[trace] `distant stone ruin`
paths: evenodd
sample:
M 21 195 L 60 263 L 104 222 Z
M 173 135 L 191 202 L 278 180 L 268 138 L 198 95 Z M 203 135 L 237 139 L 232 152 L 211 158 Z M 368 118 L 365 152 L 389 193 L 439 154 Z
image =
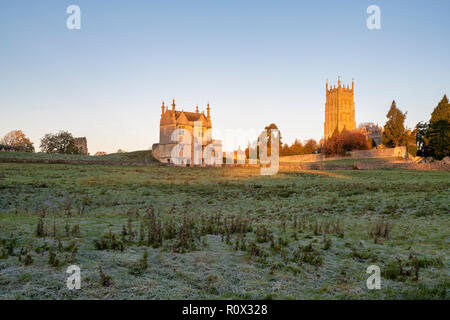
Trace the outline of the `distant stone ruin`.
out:
M 87 140 L 87 138 L 85 137 L 76 137 L 78 138 L 74 138 L 74 142 L 75 146 L 79 149 L 80 154 L 87 155 L 88 155 Z

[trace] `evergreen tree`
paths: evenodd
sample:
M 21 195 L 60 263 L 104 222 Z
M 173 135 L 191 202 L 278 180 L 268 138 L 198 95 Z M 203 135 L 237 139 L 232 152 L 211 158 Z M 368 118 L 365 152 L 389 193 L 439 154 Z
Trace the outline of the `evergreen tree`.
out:
M 406 141 L 406 135 L 405 137 L 406 132 L 404 124 L 406 117 L 407 112 L 403 113 L 396 106 L 395 100 L 393 101 L 390 109 L 387 115 L 388 120 L 384 127 L 384 131 L 382 137 L 382 142 L 385 146 L 390 147 L 394 147 L 398 146 L 405 145 Z
M 445 120 L 439 120 L 431 125 L 427 133 L 427 144 L 426 149 L 428 154 L 439 160 L 443 159 L 445 157 L 450 156 L 450 123 Z
M 445 95 L 433 111 L 431 115 L 430 124 L 430 126 L 439 121 L 442 120 L 449 122 L 450 122 L 450 106 L 449 101 L 446 95 Z
M 450 156 L 450 106 L 449 101 L 446 95 L 445 95 L 433 111 L 431 115 L 430 124 L 428 129 L 425 134 L 424 139 L 424 155 L 433 157 L 437 159 L 441 159 L 447 156 Z

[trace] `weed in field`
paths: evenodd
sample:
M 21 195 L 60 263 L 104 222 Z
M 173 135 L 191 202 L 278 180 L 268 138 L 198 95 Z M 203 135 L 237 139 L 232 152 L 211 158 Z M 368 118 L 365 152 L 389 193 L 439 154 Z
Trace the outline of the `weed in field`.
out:
M 53 248 L 54 247 L 50 247 L 48 254 L 48 264 L 53 267 L 55 268 L 59 266 L 60 262 L 56 254 L 54 253 Z
M 26 255 L 23 261 L 24 265 L 27 266 L 31 265 L 33 262 L 33 260 L 30 254 L 29 253 L 27 254 Z
M 110 275 L 106 275 L 101 265 L 99 265 L 98 268 L 99 273 L 100 281 L 101 286 L 106 287 L 108 287 L 112 285 L 112 278 Z
M 149 251 L 145 250 L 142 257 L 141 258 L 138 262 L 137 264 L 133 265 L 131 269 L 130 270 L 130 274 L 137 276 L 142 274 L 148 267 L 148 252 Z
M 324 233 L 323 236 L 323 250 L 328 250 L 330 249 L 332 245 L 332 241 L 331 238 L 327 237 L 327 233 Z
M 116 239 L 116 235 L 110 231 L 109 233 L 104 235 L 99 239 L 94 239 L 93 242 L 94 246 L 96 250 L 116 250 L 123 251 L 124 249 L 124 242 Z
M 369 234 L 372 238 L 373 236 L 374 242 L 375 244 L 379 243 L 383 243 L 379 240 L 382 238 L 387 239 L 385 240 L 389 239 L 389 235 L 393 227 L 389 220 L 386 221 L 380 221 L 376 223 L 373 229 L 369 230 Z
M 41 215 L 38 219 L 38 222 L 36 228 L 36 236 L 39 237 L 45 237 L 46 235 L 46 233 L 44 229 L 44 219 Z
M 315 266 L 316 268 L 321 266 L 323 262 L 323 258 L 320 256 L 320 252 L 313 247 L 313 246 L 311 241 L 308 245 L 298 247 L 293 256 L 293 262 L 297 262 L 300 266 L 305 263 Z

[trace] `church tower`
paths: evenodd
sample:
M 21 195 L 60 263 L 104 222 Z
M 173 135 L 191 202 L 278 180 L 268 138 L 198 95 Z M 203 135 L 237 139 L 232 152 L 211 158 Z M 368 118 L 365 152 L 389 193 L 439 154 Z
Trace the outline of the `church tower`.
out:
M 332 135 L 336 129 L 340 132 L 345 129 L 351 131 L 356 129 L 355 114 L 354 91 L 354 81 L 352 80 L 351 89 L 347 84 L 347 88 L 341 84 L 340 78 L 338 78 L 338 86 L 328 87 L 328 80 L 326 83 L 326 98 L 325 111 L 324 134 L 324 138 L 325 140 L 332 136 Z

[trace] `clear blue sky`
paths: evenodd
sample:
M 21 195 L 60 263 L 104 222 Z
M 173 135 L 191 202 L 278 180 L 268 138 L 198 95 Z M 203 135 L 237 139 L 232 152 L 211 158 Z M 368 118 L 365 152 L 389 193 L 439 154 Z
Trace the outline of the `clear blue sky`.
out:
M 130 151 L 150 148 L 158 140 L 161 101 L 175 97 L 178 105 L 186 110 L 194 109 L 197 102 L 203 110 L 207 102 L 211 103 L 213 125 L 220 130 L 246 128 L 261 129 L 273 121 L 280 127 L 284 142 L 309 138 L 320 139 L 323 135 L 325 80 L 336 83 L 338 74 L 346 84 L 355 78 L 356 123 L 370 121 L 383 124 L 393 98 L 401 109 L 408 111 L 406 124 L 412 128 L 418 121 L 426 120 L 445 92 L 450 95 L 450 1 L 381 1 L 377 0 L 317 1 L 210 0 L 110 1 L 102 0 L 14 1 L 0 0 L 0 137 L 14 129 L 22 129 L 38 147 L 40 138 L 46 133 L 65 129 L 77 136 L 86 136 L 91 154 L 97 151 L 115 152 L 119 148 Z M 369 31 L 366 26 L 366 7 L 376 3 L 381 9 L 381 30 Z M 66 25 L 66 9 L 71 3 L 81 7 L 81 30 L 67 30 Z

